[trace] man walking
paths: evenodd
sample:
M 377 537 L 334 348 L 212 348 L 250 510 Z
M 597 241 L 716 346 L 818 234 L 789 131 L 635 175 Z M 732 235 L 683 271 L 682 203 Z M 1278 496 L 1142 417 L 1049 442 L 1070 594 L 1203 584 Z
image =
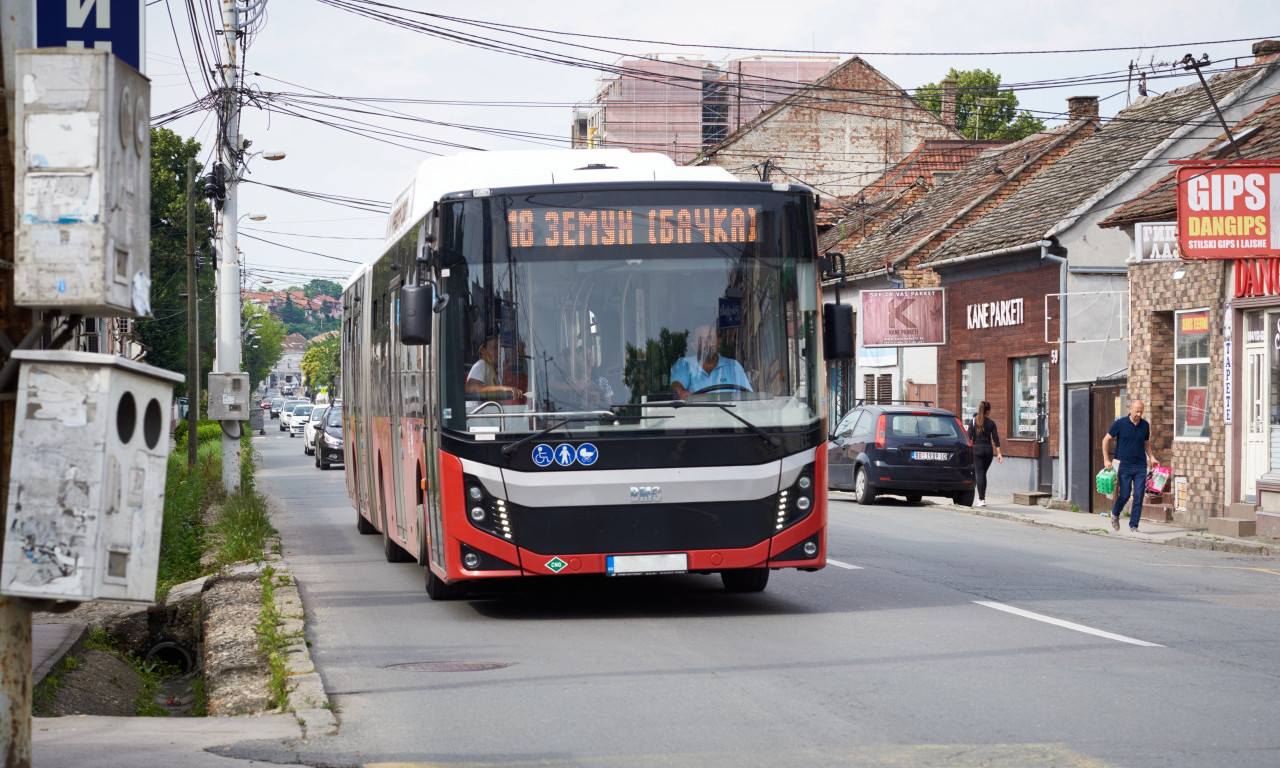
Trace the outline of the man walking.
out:
M 1101 447 L 1104 458 L 1109 464 L 1113 461 L 1111 449 L 1112 440 L 1116 443 L 1114 458 L 1118 465 L 1117 494 L 1111 513 L 1111 523 L 1113 530 L 1119 531 L 1119 516 L 1126 502 L 1132 497 L 1132 506 L 1129 523 L 1130 532 L 1138 532 L 1145 490 L 1148 466 L 1157 463 L 1150 444 L 1150 425 L 1143 417 L 1145 406 L 1143 400 L 1132 400 L 1129 406 L 1127 417 L 1123 417 L 1114 422 L 1103 439 Z

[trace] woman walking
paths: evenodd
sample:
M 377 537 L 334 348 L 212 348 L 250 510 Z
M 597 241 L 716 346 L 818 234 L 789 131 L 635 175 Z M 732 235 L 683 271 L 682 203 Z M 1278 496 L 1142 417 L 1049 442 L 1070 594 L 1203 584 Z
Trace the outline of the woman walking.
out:
M 990 402 L 982 401 L 979 406 L 978 411 L 968 428 L 968 436 L 972 444 L 976 471 L 977 492 L 978 498 L 974 505 L 979 507 L 986 506 L 985 497 L 987 482 L 986 473 L 992 462 L 993 458 L 1002 464 L 1002 457 L 996 423 L 989 418 Z

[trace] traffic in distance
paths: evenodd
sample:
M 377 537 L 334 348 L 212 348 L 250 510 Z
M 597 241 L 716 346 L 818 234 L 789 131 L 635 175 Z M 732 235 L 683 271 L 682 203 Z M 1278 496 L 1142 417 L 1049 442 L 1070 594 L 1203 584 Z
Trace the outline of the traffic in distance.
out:
M 576 152 L 473 153 L 426 160 L 393 206 L 383 251 L 377 260 L 353 273 L 343 293 L 341 364 L 346 483 L 360 533 L 381 536 L 386 560 L 422 563 L 431 599 L 457 599 L 475 581 L 572 574 L 718 573 L 729 591 L 761 591 L 772 569 L 819 570 L 826 563 L 827 418 L 823 372 L 834 345 L 824 344 L 813 190 L 797 184 L 740 182 L 722 169 L 679 167 L 663 156 L 602 149 L 587 166 Z

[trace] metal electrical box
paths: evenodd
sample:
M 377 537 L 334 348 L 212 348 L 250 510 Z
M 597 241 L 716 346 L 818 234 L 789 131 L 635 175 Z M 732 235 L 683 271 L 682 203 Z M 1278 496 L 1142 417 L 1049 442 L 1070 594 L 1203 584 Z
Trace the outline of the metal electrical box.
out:
M 14 127 L 16 143 L 16 208 L 15 305 L 98 316 L 146 316 L 150 314 L 150 131 L 149 80 L 120 59 L 101 50 L 54 48 L 18 51 Z
M 12 356 L 21 362 L 18 388 L 3 560 L 0 564 L 0 593 L 11 596 L 78 601 L 97 600 L 149 604 L 155 599 L 170 434 L 173 384 L 184 381 L 184 376 L 117 356 L 80 352 L 50 351 L 15 351 Z
M 208 376 L 208 395 L 207 418 L 214 420 L 244 421 L 250 419 L 250 398 L 249 373 L 211 372 Z

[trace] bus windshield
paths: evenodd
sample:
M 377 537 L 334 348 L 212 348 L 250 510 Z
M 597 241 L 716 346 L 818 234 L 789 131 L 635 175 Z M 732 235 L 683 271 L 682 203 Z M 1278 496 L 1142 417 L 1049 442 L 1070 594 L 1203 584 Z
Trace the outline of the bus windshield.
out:
M 437 233 L 442 290 L 451 297 L 439 320 L 439 394 L 443 428 L 457 432 L 527 435 L 567 419 L 575 430 L 695 432 L 798 429 L 811 426 L 822 417 L 817 385 L 817 288 L 808 197 L 803 194 L 693 188 L 613 192 L 597 190 L 513 195 L 441 203 Z

